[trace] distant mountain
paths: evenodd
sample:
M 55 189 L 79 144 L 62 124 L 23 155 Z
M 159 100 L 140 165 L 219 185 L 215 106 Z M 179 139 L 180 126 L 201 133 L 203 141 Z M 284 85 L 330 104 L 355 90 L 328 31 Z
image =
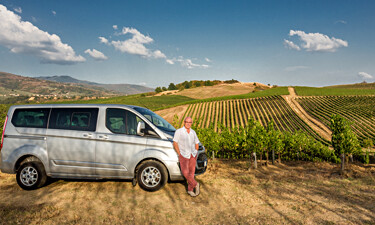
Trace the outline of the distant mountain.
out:
M 37 79 L 53 81 L 63 83 L 74 83 L 85 84 L 94 85 L 98 85 L 99 83 L 92 82 L 83 80 L 79 80 L 74 78 L 70 76 L 64 75 L 60 75 L 62 76 L 46 76 L 34 77 Z
M 72 83 L 84 85 L 87 87 L 94 88 L 99 87 L 109 91 L 113 91 L 122 94 L 136 94 L 150 92 L 154 91 L 154 89 L 147 87 L 139 85 L 129 84 L 102 84 L 83 80 L 79 80 L 69 76 L 65 75 L 61 76 L 40 77 L 36 77 L 37 79 L 53 81 L 63 83 Z
M 24 95 L 28 96 L 32 95 L 57 96 L 84 96 L 88 97 L 97 96 L 112 96 L 116 95 L 113 91 L 109 91 L 103 88 L 94 86 L 96 88 L 91 88 L 91 85 L 83 86 L 79 84 L 71 83 L 62 83 L 53 81 L 37 79 L 35 78 L 22 76 L 4 72 L 0 72 L 0 95 L 5 96 L 11 96 Z

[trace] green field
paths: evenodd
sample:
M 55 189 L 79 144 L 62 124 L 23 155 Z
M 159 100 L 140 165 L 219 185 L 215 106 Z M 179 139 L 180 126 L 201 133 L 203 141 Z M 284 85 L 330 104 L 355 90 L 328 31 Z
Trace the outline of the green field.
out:
M 295 88 L 294 86 L 297 95 L 302 96 L 338 96 L 359 95 L 375 95 L 375 89 L 368 88 L 364 89 L 354 88 L 342 88 L 341 86 L 335 87 L 324 87 L 320 88 L 312 87 L 306 87 L 296 86 Z

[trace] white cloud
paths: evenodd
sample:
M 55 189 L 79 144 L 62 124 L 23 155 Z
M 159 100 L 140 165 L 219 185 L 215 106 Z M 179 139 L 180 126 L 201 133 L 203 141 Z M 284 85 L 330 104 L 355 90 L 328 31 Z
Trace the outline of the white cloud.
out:
M 106 44 L 110 43 L 107 41 L 109 40 L 104 37 L 99 37 L 100 42 Z
M 291 67 L 286 67 L 284 70 L 288 72 L 293 72 L 299 70 L 309 69 L 311 67 L 303 66 L 289 66 Z
M 117 25 L 113 25 L 113 29 L 116 30 L 118 29 L 118 26 Z
M 375 78 L 371 75 L 365 72 L 359 72 L 358 75 L 360 77 L 363 79 L 372 79 Z
M 299 46 L 295 44 L 291 41 L 284 39 L 284 44 L 287 48 L 297 50 L 297 51 L 301 50 Z
M 0 4 L 0 44 L 10 49 L 11 52 L 16 53 L 24 53 L 39 57 L 42 63 L 67 64 L 74 64 L 80 62 L 84 62 L 86 59 L 80 55 L 77 56 L 72 47 L 67 44 L 62 43 L 60 37 L 55 34 L 50 34 L 47 32 L 41 30 L 28 21 L 21 21 L 21 17 L 13 12 L 8 10 L 6 7 Z
M 335 24 L 339 23 L 343 24 L 347 24 L 347 22 L 343 20 L 339 20 L 335 22 Z
M 154 50 L 150 49 L 147 45 L 149 45 L 155 41 L 149 36 L 143 34 L 134 28 L 127 27 L 123 27 L 122 32 L 116 32 L 115 35 L 117 37 L 122 36 L 126 36 L 125 40 L 114 40 L 110 41 L 104 37 L 99 37 L 101 43 L 113 46 L 117 50 L 123 53 L 131 54 L 140 56 L 144 58 L 161 59 L 165 59 L 166 63 L 172 65 L 176 63 L 180 64 L 180 65 L 189 69 L 198 68 L 208 68 L 211 66 L 204 64 L 200 64 L 194 63 L 192 59 L 186 59 L 181 56 L 177 58 L 170 59 L 160 50 Z M 205 58 L 206 62 L 211 62 L 211 59 Z M 117 25 L 112 26 L 116 31 Z
M 205 61 L 210 63 L 211 61 L 212 63 L 212 60 L 208 58 L 205 58 Z
M 155 50 L 153 53 L 153 57 L 156 58 L 166 58 L 165 54 L 163 53 L 159 50 Z
M 57 14 L 56 11 L 53 10 L 51 11 L 53 15 L 56 15 Z
M 306 50 L 307 51 L 328 52 L 335 52 L 338 48 L 342 47 L 346 47 L 348 46 L 348 42 L 341 39 L 339 39 L 332 37 L 330 38 L 329 36 L 319 33 L 306 33 L 303 31 L 298 31 L 290 30 L 289 35 L 290 36 L 298 36 L 301 42 L 300 46 L 296 45 L 292 42 L 287 40 L 284 40 L 284 44 L 293 49 L 299 50 L 295 47 L 300 47 Z
M 171 59 L 167 59 L 166 62 L 170 64 L 174 64 L 176 62 L 180 63 L 180 65 L 186 68 L 191 69 L 197 68 L 201 68 L 205 69 L 210 67 L 209 65 L 203 64 L 199 64 L 193 63 L 191 59 L 186 59 L 181 56 L 180 56 L 176 59 L 177 58 Z
M 171 65 L 175 64 L 173 60 L 170 59 L 166 59 L 166 62 Z
M 84 52 L 86 53 L 90 55 L 90 56 L 96 60 L 100 61 L 105 60 L 106 60 L 109 58 L 106 56 L 101 52 L 95 49 L 92 50 L 88 49 Z
M 16 7 L 18 8 L 14 8 L 14 11 L 20 14 L 22 13 L 22 8 L 20 7 Z
M 136 29 L 134 28 L 124 27 L 119 35 L 130 35 L 131 37 L 124 41 L 119 40 L 115 41 L 111 41 L 110 44 L 117 50 L 122 51 L 120 52 L 131 54 L 138 55 L 145 58 L 166 58 L 165 54 L 163 53 L 159 50 L 152 50 L 148 49 L 145 45 L 151 44 L 154 40 L 152 38 L 141 33 Z

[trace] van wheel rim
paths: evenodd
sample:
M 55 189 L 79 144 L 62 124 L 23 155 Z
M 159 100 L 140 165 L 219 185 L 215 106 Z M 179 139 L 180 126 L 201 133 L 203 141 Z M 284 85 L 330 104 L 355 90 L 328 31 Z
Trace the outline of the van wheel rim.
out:
M 37 182 L 38 178 L 38 174 L 37 170 L 33 167 L 25 167 L 21 172 L 20 179 L 23 185 L 24 184 L 26 186 L 32 186 Z
M 141 178 L 143 184 L 151 188 L 156 186 L 160 183 L 161 179 L 161 174 L 159 170 L 156 167 L 150 166 L 148 167 L 147 167 L 142 171 Z

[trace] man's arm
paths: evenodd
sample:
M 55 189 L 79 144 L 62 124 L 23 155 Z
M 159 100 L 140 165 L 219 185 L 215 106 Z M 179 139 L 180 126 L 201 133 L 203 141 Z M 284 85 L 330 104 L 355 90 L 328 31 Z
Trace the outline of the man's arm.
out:
M 174 148 L 178 155 L 179 156 L 180 155 L 180 151 L 178 145 L 178 143 L 174 141 L 173 144 Z
M 194 132 L 194 137 L 195 145 L 195 149 L 198 150 L 199 148 L 199 140 L 195 131 Z

